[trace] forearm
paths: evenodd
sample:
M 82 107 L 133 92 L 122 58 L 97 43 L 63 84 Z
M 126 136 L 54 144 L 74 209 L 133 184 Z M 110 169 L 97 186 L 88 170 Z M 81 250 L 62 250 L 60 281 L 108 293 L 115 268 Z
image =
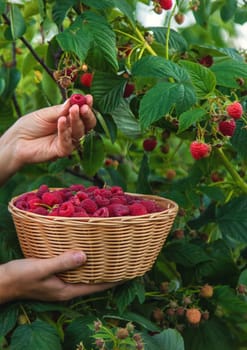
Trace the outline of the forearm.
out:
M 4 135 L 1 136 L 0 141 L 0 170 L 1 168 L 0 175 L 0 186 L 1 186 L 13 175 L 21 168 L 21 163 L 19 159 L 17 159 L 16 150 L 16 144 L 14 135 L 11 135 L 11 132 L 7 131 Z

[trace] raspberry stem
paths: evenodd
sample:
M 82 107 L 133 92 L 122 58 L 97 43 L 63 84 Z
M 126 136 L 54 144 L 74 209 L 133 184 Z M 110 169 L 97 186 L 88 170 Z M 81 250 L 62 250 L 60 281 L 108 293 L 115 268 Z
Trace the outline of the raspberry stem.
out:
M 247 185 L 240 176 L 232 165 L 231 163 L 225 154 L 222 148 L 216 148 L 215 150 L 217 154 L 221 161 L 232 177 L 238 187 L 241 188 L 242 191 L 247 194 Z

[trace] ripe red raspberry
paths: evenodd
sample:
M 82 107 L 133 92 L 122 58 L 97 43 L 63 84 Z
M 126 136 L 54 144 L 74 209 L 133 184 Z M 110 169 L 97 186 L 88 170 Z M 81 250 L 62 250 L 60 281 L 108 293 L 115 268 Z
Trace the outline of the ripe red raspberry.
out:
M 99 207 L 104 207 L 110 204 L 110 199 L 102 196 L 103 195 L 97 195 L 94 197 L 95 201 Z
M 130 205 L 129 206 L 130 215 L 136 216 L 143 215 L 147 214 L 148 212 L 146 208 L 140 203 L 134 203 Z
M 236 123 L 234 119 L 230 119 L 232 120 L 228 120 L 219 122 L 218 128 L 221 133 L 225 136 L 233 136 L 234 133 L 236 128 Z
M 199 324 L 201 319 L 201 313 L 199 309 L 195 308 L 190 308 L 192 309 L 187 309 L 186 312 L 186 318 L 190 324 L 195 325 Z
M 159 0 L 159 3 L 161 7 L 165 10 L 170 10 L 172 8 L 173 4 L 172 0 Z
M 212 56 L 208 55 L 207 56 L 203 56 L 203 57 L 199 59 L 199 63 L 204 66 L 206 67 L 210 67 L 213 63 L 213 59 Z
M 36 209 L 42 202 L 42 200 L 41 199 L 37 197 L 38 198 L 33 198 L 29 200 L 28 199 L 28 204 L 30 209 Z
M 51 207 L 56 204 L 59 204 L 63 202 L 63 199 L 59 191 L 54 191 L 52 192 L 46 192 L 42 195 L 42 199 L 43 203 Z
M 141 199 L 140 204 L 145 207 L 148 213 L 151 213 L 156 212 L 157 209 L 156 202 L 152 200 L 142 200 Z
M 243 112 L 243 108 L 241 104 L 238 102 L 236 101 L 231 104 L 227 106 L 226 110 L 228 115 L 233 118 L 236 119 L 238 119 L 242 117 Z
M 84 96 L 80 94 L 73 94 L 72 96 L 71 94 L 70 100 L 70 104 L 71 106 L 75 104 L 76 104 L 80 106 L 84 105 L 85 103 L 86 105 L 86 100 L 85 96 Z
M 191 154 L 194 159 L 198 160 L 202 158 L 208 157 L 211 151 L 211 146 L 205 143 L 198 141 L 193 141 L 190 146 L 190 150 Z
M 107 207 L 109 211 L 109 215 L 114 217 L 123 216 L 129 215 L 129 207 L 127 205 L 117 204 L 111 204 Z
M 124 98 L 130 97 L 129 96 L 134 92 L 135 86 L 135 85 L 130 83 L 128 83 L 125 85 L 124 94 L 123 93 Z
M 81 84 L 89 88 L 91 87 L 92 82 L 93 78 L 93 74 L 91 73 L 84 73 L 80 78 L 80 80 Z
M 91 199 L 89 198 L 85 199 L 81 202 L 82 209 L 83 208 L 84 208 L 88 214 L 93 214 L 98 208 L 97 204 Z
M 212 286 L 208 284 L 206 284 L 203 286 L 202 287 L 200 291 L 200 296 L 204 298 L 210 298 L 214 295 L 213 294 L 214 291 Z
M 30 212 L 40 215 L 48 215 L 48 210 L 45 208 L 40 206 L 29 210 Z
M 109 211 L 107 207 L 102 207 L 98 209 L 93 213 L 93 217 L 108 217 L 110 216 Z
M 143 141 L 143 147 L 145 151 L 150 152 L 154 150 L 156 148 L 157 144 L 157 139 L 154 137 L 150 137 L 152 138 L 148 138 Z
M 74 206 L 71 201 L 67 201 L 67 202 L 62 203 L 58 209 L 58 212 L 59 216 L 64 217 L 70 217 L 74 215 L 75 210 Z

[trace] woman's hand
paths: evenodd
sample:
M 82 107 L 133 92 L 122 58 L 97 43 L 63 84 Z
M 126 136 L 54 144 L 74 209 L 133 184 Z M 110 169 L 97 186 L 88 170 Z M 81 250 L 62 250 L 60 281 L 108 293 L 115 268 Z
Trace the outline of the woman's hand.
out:
M 31 258 L 16 260 L 0 265 L 0 303 L 5 303 L 12 300 L 21 299 L 35 299 L 45 301 L 65 301 L 80 296 L 87 295 L 114 287 L 118 283 L 86 284 L 70 284 L 64 282 L 55 275 L 59 273 L 82 266 L 86 261 L 86 257 L 84 253 L 79 251 L 67 251 L 59 256 L 47 259 L 35 259 Z
M 80 107 L 77 105 L 70 106 L 69 99 L 62 105 L 55 106 L 44 108 L 21 117 L 11 128 L 7 130 L 0 140 L 1 152 L 0 166 L 2 170 L 0 177 L 0 184 L 5 181 L 25 164 L 32 163 L 37 163 L 55 159 L 59 157 L 63 157 L 69 155 L 75 148 L 81 137 L 96 126 L 96 119 L 92 109 L 93 100 L 91 95 L 86 95 L 87 104 Z

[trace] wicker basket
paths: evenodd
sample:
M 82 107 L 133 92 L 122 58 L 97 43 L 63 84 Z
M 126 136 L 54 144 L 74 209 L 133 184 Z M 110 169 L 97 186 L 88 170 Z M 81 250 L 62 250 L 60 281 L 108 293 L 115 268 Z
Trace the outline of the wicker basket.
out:
M 22 251 L 25 257 L 46 258 L 57 256 L 67 250 L 76 249 L 84 251 L 87 256 L 87 263 L 79 268 L 59 274 L 60 278 L 69 283 L 89 283 L 110 282 L 130 279 L 142 275 L 151 269 L 161 249 L 164 244 L 172 226 L 178 210 L 177 204 L 170 200 L 158 196 L 133 194 L 142 198 L 154 200 L 165 209 L 160 212 L 138 216 L 130 216 L 99 218 L 75 218 L 39 215 L 18 209 L 14 205 L 16 197 L 9 202 L 9 210 L 13 218 Z

